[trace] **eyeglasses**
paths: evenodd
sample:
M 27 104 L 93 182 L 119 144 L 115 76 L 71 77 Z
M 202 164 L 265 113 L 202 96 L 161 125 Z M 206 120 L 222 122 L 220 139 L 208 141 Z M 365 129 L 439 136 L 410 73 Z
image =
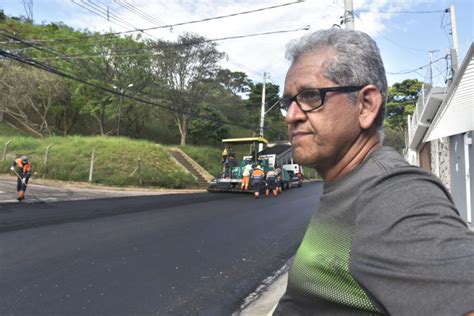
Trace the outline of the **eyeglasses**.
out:
M 343 86 L 341 87 L 315 88 L 303 90 L 299 92 L 295 95 L 291 97 L 285 97 L 281 98 L 279 102 L 281 113 L 286 117 L 289 109 L 292 103 L 295 102 L 301 111 L 305 113 L 315 110 L 321 107 L 324 103 L 325 97 L 327 92 L 341 92 L 346 93 L 360 90 L 365 86 Z

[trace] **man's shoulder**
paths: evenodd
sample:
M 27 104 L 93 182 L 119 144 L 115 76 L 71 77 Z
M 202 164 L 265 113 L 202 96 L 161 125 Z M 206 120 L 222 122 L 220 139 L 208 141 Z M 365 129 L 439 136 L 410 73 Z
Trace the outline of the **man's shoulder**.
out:
M 397 169 L 405 167 L 410 167 L 407 161 L 393 148 L 384 146 L 373 152 L 368 158 L 364 165 L 365 168 L 373 168 L 380 172 L 381 171 L 388 171 L 393 169 Z

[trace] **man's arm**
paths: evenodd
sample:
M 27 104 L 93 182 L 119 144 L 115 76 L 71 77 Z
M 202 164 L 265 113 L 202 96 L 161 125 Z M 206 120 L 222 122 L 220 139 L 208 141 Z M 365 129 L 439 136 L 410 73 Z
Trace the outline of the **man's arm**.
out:
M 354 235 L 351 253 L 351 273 L 366 290 L 387 309 L 390 314 L 399 315 L 415 314 L 436 315 L 462 315 L 474 310 L 474 233 L 459 216 L 446 189 L 433 177 L 425 173 L 411 170 L 408 174 L 401 171 L 393 174 L 374 184 L 369 192 L 359 200 L 356 224 L 358 228 Z

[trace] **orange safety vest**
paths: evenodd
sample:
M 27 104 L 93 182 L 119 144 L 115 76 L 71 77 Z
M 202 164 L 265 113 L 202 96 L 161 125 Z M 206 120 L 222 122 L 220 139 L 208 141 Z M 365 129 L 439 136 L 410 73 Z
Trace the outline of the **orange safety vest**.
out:
M 22 169 L 22 171 L 24 174 L 31 171 L 31 164 L 29 161 L 27 164 L 23 164 L 23 162 L 21 158 L 19 158 L 15 160 L 16 165 L 20 168 Z
M 264 174 L 263 170 L 259 169 L 255 169 L 252 173 L 252 177 L 256 177 L 263 176 Z

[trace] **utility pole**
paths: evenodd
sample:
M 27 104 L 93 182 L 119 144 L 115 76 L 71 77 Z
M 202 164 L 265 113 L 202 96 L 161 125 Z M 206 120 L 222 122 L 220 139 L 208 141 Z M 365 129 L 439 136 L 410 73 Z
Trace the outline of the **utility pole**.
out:
M 116 89 L 119 90 L 120 94 L 119 104 L 118 109 L 118 114 L 117 125 L 116 136 L 118 137 L 120 134 L 121 113 L 121 109 L 123 101 L 125 88 L 119 88 L 115 86 L 113 86 L 115 90 Z M 129 83 L 131 84 L 127 85 L 127 88 L 132 87 L 133 87 L 133 83 Z
M 451 53 L 451 60 L 453 72 L 453 76 L 452 76 L 454 79 L 454 74 L 458 72 L 457 71 L 459 66 L 458 55 L 459 49 L 458 44 L 457 25 L 456 20 L 455 9 L 454 5 L 451 4 L 449 10 L 450 14 L 451 26 L 452 44 Z
M 351 0 L 345 0 L 344 3 L 345 9 L 343 19 L 343 23 L 345 24 L 345 28 L 350 30 L 354 30 L 354 20 L 353 1 Z
M 121 113 L 121 109 L 123 101 L 124 88 L 121 88 L 120 91 L 120 98 L 119 102 L 118 111 L 117 128 L 116 135 L 118 138 L 120 131 Z
M 265 100 L 266 80 L 266 71 L 265 73 L 264 71 L 263 76 L 262 96 L 261 107 L 260 126 L 260 136 L 263 137 L 264 135 L 264 126 L 265 106 Z M 263 150 L 263 143 L 259 143 L 259 147 L 258 150 L 259 152 Z

